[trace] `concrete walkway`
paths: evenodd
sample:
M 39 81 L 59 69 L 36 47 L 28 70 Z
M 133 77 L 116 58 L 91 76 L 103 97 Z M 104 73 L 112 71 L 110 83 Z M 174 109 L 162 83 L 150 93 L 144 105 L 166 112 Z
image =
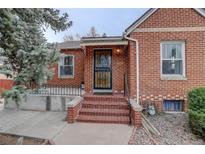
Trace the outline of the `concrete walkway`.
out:
M 79 123 L 69 124 L 65 121 L 66 113 L 64 112 L 49 112 L 27 111 L 22 111 L 10 110 L 6 109 L 6 110 L 0 112 L 0 132 L 2 132 L 26 136 L 42 138 L 47 139 L 51 139 L 57 144 L 88 144 L 128 144 L 132 131 L 133 127 L 127 125 L 113 124 L 103 124 L 83 123 Z
M 21 111 L 11 110 L 7 110 L 9 109 L 2 111 L 0 111 L 0 132 L 4 132 L 13 134 L 22 135 L 33 137 L 35 137 L 49 139 L 51 138 L 61 131 L 67 124 L 65 120 L 66 114 L 65 112 L 47 112 L 29 111 L 25 111 L 19 110 Z
M 86 144 L 96 144 L 105 145 L 128 144 L 128 142 L 132 133 L 132 128 L 134 128 L 127 125 L 115 124 L 104 124 L 84 123 L 75 123 L 73 124 L 69 124 L 65 127 L 63 129 L 57 136 L 53 138 L 54 142 L 60 144 L 78 144 L 82 145 Z

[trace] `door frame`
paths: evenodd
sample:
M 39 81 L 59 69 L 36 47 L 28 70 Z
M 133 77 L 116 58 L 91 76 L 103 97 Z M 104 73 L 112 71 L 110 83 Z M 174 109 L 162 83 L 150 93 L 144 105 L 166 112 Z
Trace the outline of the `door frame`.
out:
M 103 49 L 99 48 L 101 49 L 94 49 L 93 52 L 94 52 L 93 57 L 94 60 L 92 61 L 94 62 L 93 69 L 93 89 L 96 90 L 103 90 L 101 91 L 106 90 L 104 91 L 108 90 L 112 90 L 112 49 L 110 48 L 101 48 Z M 108 88 L 96 88 L 95 85 L 95 65 L 96 59 L 95 58 L 96 52 L 100 52 L 101 51 L 109 51 L 110 52 L 111 60 L 110 75 L 110 87 Z

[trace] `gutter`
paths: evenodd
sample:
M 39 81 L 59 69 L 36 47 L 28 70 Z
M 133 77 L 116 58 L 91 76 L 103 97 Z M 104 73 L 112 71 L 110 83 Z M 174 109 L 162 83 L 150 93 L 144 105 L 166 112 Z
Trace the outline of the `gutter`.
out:
M 122 40 L 122 36 L 112 36 L 108 37 L 84 37 L 80 40 L 83 42 L 88 41 L 121 41 Z
M 136 90 L 137 104 L 141 104 L 139 102 L 139 44 L 137 39 L 135 39 L 128 37 L 125 35 L 124 34 L 124 38 L 130 41 L 131 41 L 135 42 L 136 46 L 136 79 L 137 77 L 136 82 L 136 86 L 137 90 Z

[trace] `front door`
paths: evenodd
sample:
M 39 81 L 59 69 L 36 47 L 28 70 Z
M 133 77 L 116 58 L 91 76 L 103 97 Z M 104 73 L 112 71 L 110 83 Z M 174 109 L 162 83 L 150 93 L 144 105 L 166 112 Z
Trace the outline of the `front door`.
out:
M 105 49 L 101 50 L 103 49 L 99 50 L 95 50 L 94 53 L 94 89 L 112 89 L 112 50 Z

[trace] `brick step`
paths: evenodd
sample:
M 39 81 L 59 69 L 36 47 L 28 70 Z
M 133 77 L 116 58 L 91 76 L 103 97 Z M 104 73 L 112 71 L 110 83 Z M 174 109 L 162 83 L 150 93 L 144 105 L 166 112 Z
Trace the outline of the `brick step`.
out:
M 129 116 L 97 116 L 83 115 L 79 115 L 77 119 L 78 122 L 86 122 L 101 123 L 108 123 L 123 124 L 129 124 Z
M 87 115 L 102 116 L 129 116 L 129 110 L 127 109 L 107 109 L 91 108 L 82 108 L 79 113 L 81 115 Z
M 84 100 L 89 101 L 102 101 L 117 102 L 126 102 L 126 99 L 122 96 L 111 96 L 107 95 L 109 96 L 105 95 L 98 95 L 100 96 L 96 95 L 84 95 L 83 98 L 84 96 Z
M 93 101 L 83 101 L 82 103 L 82 107 L 85 108 L 93 108 L 108 109 L 128 109 L 128 103 L 126 102 L 112 102 L 98 101 L 99 102 Z

